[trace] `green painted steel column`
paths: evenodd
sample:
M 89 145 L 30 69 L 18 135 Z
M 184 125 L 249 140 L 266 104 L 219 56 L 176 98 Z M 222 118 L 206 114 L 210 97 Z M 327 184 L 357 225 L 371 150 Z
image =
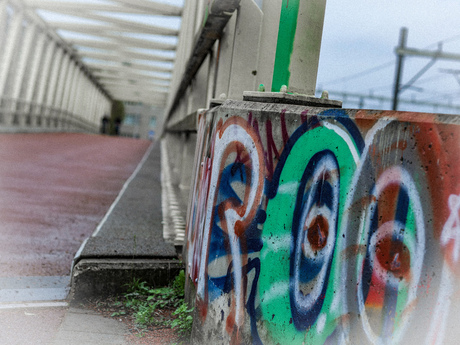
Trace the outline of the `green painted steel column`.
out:
M 326 4 L 326 0 L 283 0 L 281 9 L 272 84 L 272 92 L 278 92 L 284 84 L 287 86 L 289 92 L 310 95 L 314 95 L 316 86 L 316 81 L 320 50 L 325 10 Z

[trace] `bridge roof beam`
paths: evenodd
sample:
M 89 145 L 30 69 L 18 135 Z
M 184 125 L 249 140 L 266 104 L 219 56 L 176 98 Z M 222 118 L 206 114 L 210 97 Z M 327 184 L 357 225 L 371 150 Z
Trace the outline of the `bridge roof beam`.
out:
M 167 44 L 160 42 L 155 42 L 147 40 L 136 39 L 130 38 L 123 38 L 113 39 L 114 35 L 110 35 L 108 41 L 84 39 L 70 39 L 69 41 L 71 44 L 83 47 L 108 49 L 113 50 L 119 49 L 121 45 L 126 48 L 151 49 L 158 50 L 173 51 L 176 49 L 176 45 L 172 44 Z
M 172 73 L 172 68 L 161 66 L 137 63 L 121 64 L 120 65 L 116 64 L 107 64 L 99 62 L 87 61 L 86 64 L 92 71 L 131 71 L 135 70 L 141 72 L 146 71 L 144 72 Z
M 63 12 L 67 13 L 71 11 L 81 11 L 82 8 L 93 11 L 104 12 L 126 13 L 131 14 L 145 14 L 146 10 L 145 6 L 137 6 L 129 2 L 115 1 L 119 5 L 105 4 L 97 4 L 89 2 L 78 3 L 70 2 L 61 2 L 42 0 L 27 0 L 27 4 L 31 7 L 39 9 L 48 10 L 58 12 Z M 150 6 L 151 2 L 149 0 L 148 13 L 150 14 L 166 16 L 180 16 L 182 12 L 181 8 L 169 5 L 159 3 L 155 3 L 155 6 Z
M 79 53 L 82 57 L 97 59 L 106 61 L 121 62 L 125 62 L 130 59 L 141 60 L 148 60 L 152 59 L 156 61 L 169 62 L 173 62 L 174 60 L 173 58 L 164 56 L 148 54 L 140 53 L 134 51 L 124 50 L 120 50 L 116 52 L 100 50 L 101 51 L 87 51 Z

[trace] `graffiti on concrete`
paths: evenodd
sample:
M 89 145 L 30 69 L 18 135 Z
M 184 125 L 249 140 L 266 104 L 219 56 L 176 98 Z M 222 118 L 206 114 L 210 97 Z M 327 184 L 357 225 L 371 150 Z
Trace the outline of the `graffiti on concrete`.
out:
M 448 201 L 450 213 L 449 217 L 443 228 L 441 239 L 441 244 L 446 247 L 450 245 L 452 253 L 452 258 L 454 262 L 458 262 L 460 253 L 460 196 L 454 195 L 450 195 Z M 453 242 L 451 246 L 449 242 Z
M 365 343 L 382 344 L 402 343 L 409 339 L 431 344 L 443 343 L 450 323 L 449 313 L 454 307 L 450 299 L 458 285 L 460 245 L 460 185 L 455 181 L 460 165 L 460 127 L 440 121 L 433 115 L 390 112 L 372 113 L 364 111 L 324 110 L 279 105 L 266 111 L 260 109 L 246 110 L 229 107 L 203 114 L 200 119 L 193 194 L 188 216 L 187 229 L 188 273 L 196 289 L 197 322 L 209 335 L 235 343 L 273 344 L 282 343 L 302 344 L 347 343 L 358 337 Z M 433 319 L 426 316 L 426 307 L 432 310 Z

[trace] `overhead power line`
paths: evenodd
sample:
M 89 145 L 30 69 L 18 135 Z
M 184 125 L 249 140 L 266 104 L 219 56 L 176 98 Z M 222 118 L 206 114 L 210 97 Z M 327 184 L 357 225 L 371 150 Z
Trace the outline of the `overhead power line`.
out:
M 391 61 L 375 66 L 357 73 L 356 73 L 338 78 L 327 81 L 320 83 L 323 85 L 327 85 L 335 83 L 340 83 L 359 78 L 366 76 L 366 75 L 374 73 L 384 69 L 395 65 L 395 61 Z M 459 35 L 455 35 L 442 40 L 431 44 L 425 47 L 424 49 L 430 48 L 434 46 L 438 47 L 444 43 L 460 40 L 460 33 Z M 377 90 L 385 89 L 389 89 L 394 85 L 390 85 L 386 86 L 373 87 L 370 92 Z M 437 79 L 430 76 L 430 78 L 421 79 L 417 81 L 417 84 L 426 82 L 430 80 Z
M 400 33 L 399 44 L 396 48 L 397 60 L 397 64 L 396 73 L 393 91 L 393 104 L 392 109 L 397 110 L 399 99 L 399 94 L 410 87 L 438 60 L 441 59 L 460 61 L 460 54 L 444 52 L 442 49 L 442 43 L 438 43 L 438 49 L 434 51 L 427 50 L 425 49 L 421 50 L 407 47 L 407 36 L 408 28 L 402 27 Z M 405 56 L 415 56 L 431 58 L 431 60 L 414 76 L 405 85 L 401 85 L 402 69 Z
M 330 84 L 339 82 L 343 82 L 354 79 L 359 78 L 364 76 L 378 71 L 383 69 L 394 65 L 395 63 L 393 60 L 392 62 L 388 62 L 368 69 L 361 72 L 336 79 L 324 82 L 324 84 Z
M 328 90 L 329 95 L 334 96 L 333 98 L 339 98 L 343 101 L 350 100 L 359 103 L 361 108 L 364 107 L 365 101 L 378 101 L 382 103 L 391 103 L 393 100 L 393 98 L 385 96 L 352 92 L 339 91 L 333 90 Z M 452 110 L 460 113 L 460 104 L 449 104 L 443 103 L 424 100 L 408 99 L 399 99 L 399 103 L 409 104 L 413 105 L 424 106 L 435 108 L 443 108 Z M 319 90 L 316 92 L 320 92 Z

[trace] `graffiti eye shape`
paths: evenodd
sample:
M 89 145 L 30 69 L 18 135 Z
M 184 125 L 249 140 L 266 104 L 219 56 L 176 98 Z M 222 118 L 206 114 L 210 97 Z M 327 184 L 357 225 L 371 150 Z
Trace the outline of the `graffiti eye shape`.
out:
M 329 232 L 329 224 L 327 218 L 322 214 L 318 214 L 304 229 L 308 243 L 311 248 L 315 253 L 322 250 L 326 246 Z
M 380 239 L 375 246 L 375 252 L 376 260 L 375 264 L 379 265 L 381 269 L 399 280 L 404 279 L 408 279 L 410 275 L 410 255 L 409 248 L 405 245 L 403 240 L 389 235 Z
M 314 324 L 321 310 L 324 301 L 329 273 L 335 245 L 336 236 L 339 190 L 339 171 L 336 157 L 329 151 L 324 151 L 314 155 L 306 168 L 299 189 L 293 222 L 293 238 L 291 269 L 291 276 L 290 280 L 291 290 L 290 294 L 294 323 L 297 329 L 305 329 Z
M 327 206 L 314 203 L 305 214 L 304 220 L 305 219 L 303 228 L 300 236 L 302 237 L 301 242 L 301 248 L 304 259 L 315 261 L 323 261 L 328 252 L 329 246 L 327 246 L 329 237 L 330 227 L 331 210 Z M 330 185 L 327 181 L 326 185 Z M 322 187 L 324 188 L 324 182 Z
M 415 251 L 411 211 L 410 199 L 406 189 L 398 184 L 393 183 L 382 188 L 376 197 L 374 206 L 370 215 L 369 232 L 371 234 L 367 248 L 367 254 L 364 263 L 364 269 L 363 273 L 366 275 L 368 283 L 363 286 L 365 292 L 369 297 L 369 303 L 373 304 L 377 303 L 375 295 L 384 296 L 387 283 L 396 291 L 399 285 L 403 280 L 407 283 L 410 279 L 411 275 L 411 253 Z
M 404 334 L 404 329 L 412 310 L 412 304 L 416 297 L 417 287 L 420 277 L 423 263 L 425 239 L 425 233 L 422 208 L 416 185 L 407 171 L 398 167 L 393 167 L 385 171 L 378 180 L 372 192 L 372 202 L 368 205 L 366 220 L 361 229 L 361 244 L 367 248 L 365 255 L 359 255 L 357 268 L 358 282 L 357 296 L 359 309 L 366 334 L 373 343 L 395 341 Z

